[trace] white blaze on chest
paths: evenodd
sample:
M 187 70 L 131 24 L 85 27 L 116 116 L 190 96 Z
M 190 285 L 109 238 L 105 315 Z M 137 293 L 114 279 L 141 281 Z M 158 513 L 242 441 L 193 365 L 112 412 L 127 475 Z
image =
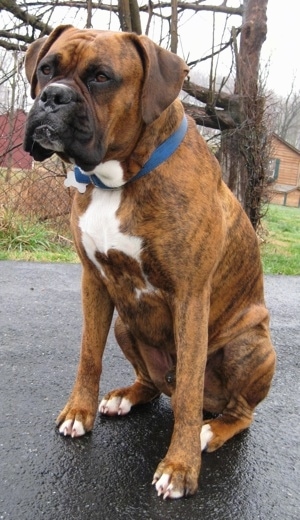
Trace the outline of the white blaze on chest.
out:
M 121 187 L 125 182 L 123 178 L 123 169 L 119 161 L 111 160 L 100 164 L 96 166 L 93 172 L 106 186 L 113 187 Z
M 82 232 L 82 239 L 83 245 L 88 256 L 97 266 L 102 271 L 100 264 L 96 261 L 95 254 L 98 251 L 105 254 L 111 249 L 114 249 L 124 253 L 140 262 L 140 255 L 142 247 L 142 240 L 138 237 L 125 234 L 120 231 L 120 223 L 117 217 L 117 211 L 120 205 L 122 190 L 103 190 L 98 188 L 94 188 L 92 194 L 90 203 L 86 211 L 79 219 L 79 226 Z

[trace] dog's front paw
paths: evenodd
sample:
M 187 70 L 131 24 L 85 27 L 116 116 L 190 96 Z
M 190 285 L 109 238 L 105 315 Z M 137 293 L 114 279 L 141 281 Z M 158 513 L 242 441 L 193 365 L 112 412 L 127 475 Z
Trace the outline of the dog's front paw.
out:
M 105 415 L 111 416 L 118 415 L 125 415 L 129 413 L 133 405 L 135 405 L 149 402 L 159 395 L 159 391 L 154 385 L 144 384 L 140 381 L 136 381 L 130 386 L 114 390 L 108 393 L 102 400 L 99 406 L 99 412 Z
M 66 436 L 70 436 L 73 438 L 81 436 L 85 434 L 86 432 L 83 425 L 81 421 L 70 419 L 66 419 L 63 423 L 59 425 L 59 431 L 62 435 Z
M 105 415 L 113 416 L 114 415 L 125 415 L 129 413 L 133 404 L 126 397 L 118 396 L 107 396 L 103 398 L 99 406 L 99 412 Z
M 159 465 L 154 475 L 153 483 L 159 496 L 163 495 L 164 499 L 170 498 L 175 499 L 194 494 L 196 492 L 198 485 L 198 470 L 183 464 L 168 462 L 165 458 Z
M 58 427 L 61 434 L 65 436 L 70 436 L 74 438 L 82 436 L 86 433 L 92 429 L 94 422 L 95 417 L 95 413 L 91 413 L 86 410 L 75 408 L 70 407 L 67 405 L 62 411 L 57 418 L 56 423 Z

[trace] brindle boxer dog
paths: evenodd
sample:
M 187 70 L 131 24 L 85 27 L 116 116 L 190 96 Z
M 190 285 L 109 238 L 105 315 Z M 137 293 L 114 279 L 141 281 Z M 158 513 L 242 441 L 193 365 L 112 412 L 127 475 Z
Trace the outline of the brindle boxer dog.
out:
M 61 434 L 79 437 L 92 429 L 96 414 L 103 352 L 115 307 L 118 312 L 115 328 L 117 342 L 136 371 L 136 380 L 131 386 L 111 391 L 101 401 L 99 411 L 109 416 L 127 414 L 134 405 L 148 402 L 163 393 L 171 397 L 175 421 L 170 448 L 153 475 L 158 496 L 174 498 L 196 493 L 202 450 L 213 451 L 251 424 L 255 407 L 267 395 L 274 371 L 275 357 L 269 334 L 269 317 L 264 302 L 262 270 L 256 236 L 244 211 L 222 180 L 219 165 L 200 136 L 192 119 L 188 118 L 187 130 L 183 107 L 177 97 L 189 68 L 180 58 L 159 47 L 144 36 L 93 30 L 78 30 L 70 26 L 60 26 L 49 37 L 32 43 L 27 53 L 26 68 L 35 101 L 28 118 L 24 148 L 39 162 L 55 153 L 82 169 L 74 182 L 81 190 L 75 194 L 71 220 L 75 243 L 83 266 L 82 290 L 84 322 L 79 368 L 73 391 L 57 422 Z M 216 417 L 203 423 L 202 410 L 212 412 Z M 158 159 L 157 148 L 163 149 Z

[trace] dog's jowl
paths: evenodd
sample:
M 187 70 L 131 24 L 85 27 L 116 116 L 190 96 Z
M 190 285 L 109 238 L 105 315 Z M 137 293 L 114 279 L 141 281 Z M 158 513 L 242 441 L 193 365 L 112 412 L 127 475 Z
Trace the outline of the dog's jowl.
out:
M 256 235 L 240 205 L 222 181 L 219 165 L 200 136 L 192 119 L 186 117 L 181 103 L 177 98 L 188 69 L 179 57 L 157 46 L 146 37 L 133 34 L 77 29 L 63 25 L 30 46 L 26 58 L 26 70 L 35 100 L 28 118 L 24 147 L 39 162 L 56 153 L 75 168 L 67 182 L 78 187 L 73 203 L 71 223 L 75 244 L 83 266 L 82 291 L 84 321 L 80 359 L 76 380 L 69 400 L 56 421 L 62 435 L 80 436 L 92 429 L 97 414 L 102 357 L 114 309 L 118 312 L 115 328 L 116 339 L 137 374 L 132 386 L 114 390 L 101 399 L 99 412 L 108 415 L 126 415 L 134 405 L 148 402 L 163 393 L 171 397 L 175 423 L 170 447 L 154 473 L 154 483 L 159 496 L 175 498 L 194 493 L 197 489 L 202 450 L 212 451 L 251 424 L 255 407 L 267 395 L 274 371 L 275 357 L 269 334 L 269 318 L 264 301 L 262 272 Z M 202 423 L 203 410 L 211 412 L 215 418 Z

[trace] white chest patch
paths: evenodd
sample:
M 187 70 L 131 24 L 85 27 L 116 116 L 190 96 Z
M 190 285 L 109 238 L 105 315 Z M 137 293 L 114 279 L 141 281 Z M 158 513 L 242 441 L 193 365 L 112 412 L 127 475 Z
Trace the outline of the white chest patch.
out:
M 140 255 L 142 247 L 142 239 L 120 232 L 120 223 L 116 215 L 121 199 L 122 190 L 116 190 L 108 191 L 94 188 L 92 194 L 92 199 L 86 211 L 79 219 L 79 226 L 82 232 L 82 239 L 83 245 L 88 256 L 102 272 L 101 266 L 95 257 L 96 251 L 106 254 L 111 249 L 118 250 L 135 259 L 140 263 Z
M 111 160 L 103 163 L 101 163 L 94 168 L 93 172 L 106 186 L 113 187 L 121 187 L 125 182 L 123 178 L 123 169 L 119 161 Z

